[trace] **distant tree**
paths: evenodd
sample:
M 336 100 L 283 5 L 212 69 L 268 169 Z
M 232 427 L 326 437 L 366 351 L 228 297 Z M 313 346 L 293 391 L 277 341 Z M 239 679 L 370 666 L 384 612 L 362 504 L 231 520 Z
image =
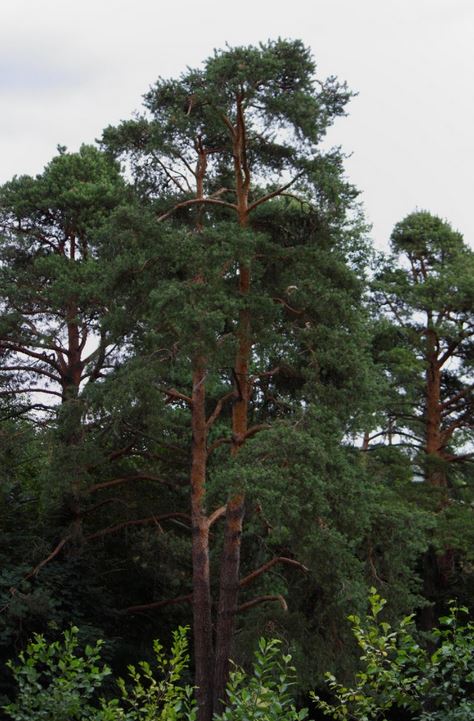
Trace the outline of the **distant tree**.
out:
M 429 548 L 420 564 L 424 581 L 423 595 L 431 603 L 422 610 L 422 624 L 430 628 L 436 621 L 436 604 L 441 612 L 448 599 L 455 595 L 469 601 L 471 584 L 469 570 L 472 559 L 472 502 L 474 486 L 473 466 L 474 394 L 473 371 L 474 349 L 474 253 L 448 223 L 423 211 L 411 214 L 395 226 L 391 240 L 393 255 L 382 261 L 375 280 L 375 301 L 380 312 L 374 343 L 375 356 L 385 376 L 385 404 L 379 428 L 370 435 L 372 454 L 378 457 L 407 500 L 428 511 L 432 519 Z M 386 441 L 377 447 L 376 439 Z
M 44 405 L 44 395 L 60 398 L 62 402 L 77 398 L 81 382 L 98 378 L 108 362 L 106 358 L 110 345 L 100 322 L 105 310 L 93 241 L 93 235 L 108 214 L 123 200 L 125 188 L 117 167 L 102 153 L 91 146 L 83 146 L 78 153 L 68 153 L 63 149 L 49 164 L 41 175 L 16 177 L 0 188 L 0 258 L 1 296 L 0 343 L 2 379 L 10 384 L 12 394 L 28 396 L 30 405 L 48 411 L 51 404 Z
M 415 212 L 395 226 L 391 239 L 393 255 L 381 264 L 375 283 L 375 300 L 383 314 L 392 324 L 382 323 L 378 337 L 378 353 L 393 381 L 394 393 L 388 407 L 390 428 L 384 429 L 385 433 L 407 439 L 420 453 L 417 458 L 427 483 L 440 488 L 447 488 L 454 473 L 449 470 L 470 461 L 473 455 L 471 447 L 474 427 L 474 386 L 473 379 L 474 343 L 474 253 L 464 242 L 462 236 L 446 222 L 427 212 Z

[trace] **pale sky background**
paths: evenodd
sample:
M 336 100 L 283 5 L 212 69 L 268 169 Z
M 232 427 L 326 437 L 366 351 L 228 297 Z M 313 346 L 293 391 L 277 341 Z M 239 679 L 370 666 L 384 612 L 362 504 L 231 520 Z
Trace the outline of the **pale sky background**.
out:
M 416 208 L 426 209 L 449 220 L 474 246 L 474 0 L 240 0 L 235 3 L 207 0 L 0 0 L 0 183 L 17 174 L 40 172 L 60 143 L 75 151 L 82 142 L 92 142 L 105 126 L 129 117 L 141 104 L 141 96 L 159 76 L 176 76 L 187 66 L 196 66 L 214 50 L 226 45 L 254 44 L 279 37 L 301 38 L 314 54 L 320 76 L 336 75 L 360 94 L 350 102 L 348 117 L 339 119 L 329 135 L 330 141 L 353 155 L 345 162 L 349 178 L 361 191 L 368 221 L 373 224 L 372 236 L 379 248 L 385 244 L 395 223 Z

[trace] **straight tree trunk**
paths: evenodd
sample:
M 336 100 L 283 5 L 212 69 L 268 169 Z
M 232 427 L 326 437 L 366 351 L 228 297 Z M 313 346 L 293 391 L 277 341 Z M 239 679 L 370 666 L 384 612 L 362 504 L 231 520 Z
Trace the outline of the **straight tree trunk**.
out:
M 214 677 L 214 692 L 213 696 L 214 712 L 220 712 L 225 698 L 225 692 L 229 674 L 229 663 L 232 649 L 239 590 L 241 534 L 245 509 L 245 496 L 242 488 L 234 494 L 227 504 L 226 523 L 221 565 L 218 614 L 216 628 L 216 647 Z M 248 424 L 248 409 L 250 392 L 249 373 L 249 365 L 251 350 L 251 320 L 249 310 L 245 307 L 240 311 L 237 352 L 234 371 L 235 377 L 235 398 L 232 415 L 232 426 L 233 440 L 231 453 L 235 456 L 245 441 Z M 250 291 L 250 266 L 241 262 L 239 270 L 239 291 L 244 300 Z M 246 205 L 246 196 L 242 202 L 244 207 L 240 220 L 241 227 L 247 226 Z
M 446 487 L 447 483 L 446 475 L 443 469 L 443 459 L 441 417 L 441 373 L 435 349 L 435 340 L 433 331 L 428 331 L 428 341 L 429 345 L 428 362 L 426 377 L 426 407 L 425 430 L 425 452 L 427 457 L 426 472 L 426 480 L 431 486 Z
M 213 654 L 210 580 L 209 551 L 209 525 L 205 510 L 205 495 L 207 452 L 207 434 L 205 404 L 205 374 L 204 365 L 200 362 L 193 373 L 192 410 L 192 452 L 191 485 L 192 547 L 193 581 L 193 619 L 196 695 L 198 707 L 198 721 L 210 721 L 212 716 Z
M 219 713 L 222 708 L 225 697 L 225 692 L 229 674 L 230 659 L 235 623 L 235 617 L 239 588 L 240 554 L 242 528 L 244 512 L 244 497 L 243 493 L 234 496 L 227 504 L 224 544 L 221 561 L 219 607 L 216 628 L 216 644 L 214 674 L 213 709 L 215 713 Z

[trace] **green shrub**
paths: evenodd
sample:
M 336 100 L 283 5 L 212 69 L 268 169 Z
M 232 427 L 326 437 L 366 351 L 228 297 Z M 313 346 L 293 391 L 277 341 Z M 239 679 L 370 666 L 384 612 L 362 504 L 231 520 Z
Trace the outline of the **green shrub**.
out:
M 279 640 L 267 640 L 263 638 L 259 640 L 252 672 L 250 675 L 236 666 L 231 673 L 227 688 L 226 707 L 222 714 L 215 716 L 215 721 L 303 721 L 308 713 L 306 709 L 296 711 L 290 689 L 293 685 L 294 669 L 290 664 L 291 656 L 282 654 Z
M 375 589 L 371 589 L 369 613 L 363 622 L 358 616 L 348 617 L 353 624 L 353 631 L 361 651 L 362 670 L 356 674 L 354 686 L 347 687 L 339 683 L 333 675 L 327 674 L 328 686 L 335 699 L 335 703 L 329 703 L 312 694 L 317 706 L 326 715 L 338 721 L 379 721 L 385 719 L 387 711 L 395 707 L 407 709 L 412 712 L 414 721 L 474 721 L 474 625 L 470 622 L 464 624 L 459 623 L 459 618 L 467 613 L 467 609 L 451 604 L 449 614 L 440 618 L 440 627 L 432 633 L 438 647 L 432 654 L 418 643 L 412 615 L 404 618 L 396 629 L 377 619 L 386 602 L 377 594 Z
M 179 627 L 173 634 L 173 641 L 169 658 L 165 655 L 163 647 L 159 641 L 155 640 L 153 645 L 156 661 L 155 670 L 146 662 L 140 662 L 137 668 L 131 664 L 128 668 L 131 685 L 127 685 L 124 679 L 118 678 L 118 684 L 121 694 L 121 699 L 110 704 L 116 712 L 112 719 L 131 721 L 195 721 L 196 709 L 193 693 L 193 686 L 181 684 L 183 672 L 187 670 L 189 660 L 187 636 L 187 628 Z
M 353 685 L 347 688 L 328 673 L 328 684 L 335 700 L 330 703 L 313 694 L 318 709 L 336 721 L 384 721 L 387 712 L 396 708 L 410 710 L 414 721 L 472 721 L 474 717 L 474 623 L 459 621 L 468 611 L 451 603 L 449 614 L 441 618 L 439 628 L 432 633 L 437 647 L 432 654 L 418 642 L 412 616 L 405 617 L 396 629 L 378 618 L 386 602 L 372 588 L 370 598 L 370 611 L 364 620 L 352 615 L 353 631 L 361 651 L 362 670 L 357 674 Z M 154 641 L 155 665 L 144 662 L 128 668 L 128 680 L 118 679 L 118 697 L 106 701 L 98 696 L 104 680 L 112 671 L 100 663 L 101 641 L 78 654 L 78 628 L 65 632 L 63 640 L 48 645 L 43 636 L 37 635 L 20 656 L 20 664 L 8 663 L 19 688 L 17 700 L 5 707 L 7 714 L 16 721 L 196 721 L 196 710 L 192 686 L 182 683 L 189 660 L 186 627 L 174 632 L 169 658 L 158 641 Z M 294 682 L 294 669 L 291 665 L 291 657 L 282 653 L 279 641 L 260 639 L 252 671 L 248 673 L 235 666 L 228 683 L 225 710 L 215 717 L 215 721 L 303 721 L 308 715 L 307 709 L 297 710 L 291 692 Z
M 78 629 L 74 626 L 63 634 L 63 640 L 48 644 L 42 635 L 35 635 L 33 641 L 28 644 L 26 651 L 20 654 L 20 664 L 8 663 L 18 687 L 17 700 L 4 708 L 7 714 L 15 721 L 195 721 L 195 707 L 192 687 L 181 683 L 182 675 L 189 661 L 186 633 L 187 629 L 179 627 L 174 633 L 170 657 L 167 658 L 160 643 L 154 642 L 156 665 L 154 669 L 146 662 L 139 663 L 137 667 L 129 666 L 129 682 L 118 678 L 120 697 L 107 701 L 97 696 L 104 680 L 112 672 L 108 666 L 99 664 L 102 641 L 98 641 L 95 646 L 87 646 L 81 655 L 77 652 L 78 642 Z
M 43 635 L 35 634 L 33 639 L 19 656 L 19 664 L 8 663 L 18 686 L 18 695 L 16 701 L 6 706 L 5 711 L 15 721 L 63 721 L 99 719 L 97 705 L 92 703 L 105 678 L 111 673 L 110 668 L 99 663 L 100 651 L 103 642 L 99 641 L 93 646 L 87 645 L 81 655 L 77 654 L 78 640 L 78 629 L 73 627 L 63 634 L 63 640 L 48 644 Z

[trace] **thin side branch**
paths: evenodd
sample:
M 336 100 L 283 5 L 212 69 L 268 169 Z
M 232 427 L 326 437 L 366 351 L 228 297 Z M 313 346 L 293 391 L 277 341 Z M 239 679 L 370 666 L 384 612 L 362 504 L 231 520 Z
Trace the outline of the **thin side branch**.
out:
M 280 563 L 293 566 L 301 570 L 306 573 L 310 570 L 298 561 L 285 557 L 275 557 L 242 579 L 239 584 L 241 588 L 247 586 L 260 576 L 269 570 L 274 566 Z
M 210 445 L 207 452 L 209 456 L 215 449 L 221 445 L 226 444 L 231 444 L 233 441 L 233 439 L 229 437 L 223 437 L 219 438 Z
M 169 605 L 172 605 L 182 603 L 192 603 L 192 594 L 187 594 L 171 599 L 132 606 L 125 609 L 125 613 L 135 613 L 144 612 Z
M 271 192 L 261 197 L 252 203 L 248 208 L 248 212 L 250 212 L 260 205 L 264 203 L 273 198 L 282 194 L 298 180 L 304 173 L 299 173 L 298 175 L 286 184 Z
M 280 593 L 275 595 L 263 595 L 256 598 L 241 605 L 236 609 L 235 613 L 238 613 L 247 610 L 256 606 L 262 603 L 271 602 L 278 602 L 284 611 L 288 611 L 288 607 L 286 602 L 284 598 Z
M 72 535 L 68 535 L 61 540 L 47 558 L 44 559 L 36 566 L 25 576 L 25 580 L 36 576 L 42 568 L 55 558 L 70 539 Z
M 102 489 L 109 488 L 129 482 L 144 480 L 156 482 L 163 484 L 171 488 L 176 488 L 175 484 L 170 481 L 154 475 L 145 473 L 141 474 L 126 476 L 95 484 L 88 489 L 88 494 Z
M 269 430 L 272 426 L 268 424 L 258 424 L 254 426 L 247 430 L 244 437 L 245 440 L 251 437 L 264 430 Z
M 191 397 L 185 395 L 176 390 L 177 389 L 171 388 L 173 389 L 162 390 L 168 397 L 167 404 L 175 400 L 181 400 L 185 402 L 190 406 L 192 406 L 193 402 Z
M 221 517 L 225 515 L 227 511 L 227 506 L 225 505 L 215 510 L 207 519 L 208 527 L 209 528 Z
M 236 391 L 232 390 L 217 401 L 215 408 L 213 412 L 209 417 L 206 422 L 206 426 L 208 429 L 212 426 L 219 416 L 222 411 L 225 402 L 235 396 L 235 392 Z
M 177 204 L 170 210 L 158 217 L 158 223 L 166 219 L 172 215 L 175 211 L 181 208 L 187 207 L 200 204 L 208 204 L 217 205 L 237 210 L 237 205 L 226 201 L 219 200 L 215 198 L 194 198 Z
M 125 528 L 134 526 L 145 525 L 152 523 L 157 525 L 161 522 L 167 520 L 173 520 L 177 519 L 186 521 L 186 523 L 191 524 L 191 519 L 187 514 L 181 513 L 170 513 L 157 516 L 153 515 L 145 518 L 126 521 L 106 528 L 84 537 L 86 541 L 94 540 L 119 531 Z

